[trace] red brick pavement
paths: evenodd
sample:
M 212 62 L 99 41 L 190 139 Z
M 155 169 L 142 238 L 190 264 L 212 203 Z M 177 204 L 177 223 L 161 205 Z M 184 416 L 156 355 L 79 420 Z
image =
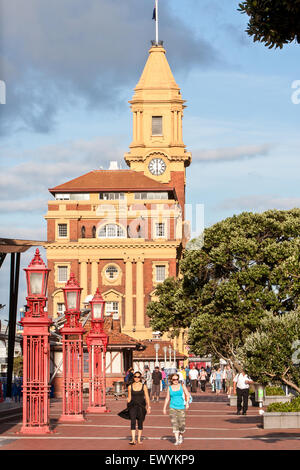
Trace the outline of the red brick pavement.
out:
M 300 446 L 300 429 L 280 430 L 263 430 L 262 425 L 262 418 L 257 407 L 249 407 L 247 416 L 237 416 L 235 408 L 230 407 L 225 395 L 218 397 L 218 402 L 216 396 L 211 391 L 196 395 L 186 416 L 186 431 L 183 445 L 176 447 L 173 443 L 173 436 L 169 417 L 162 414 L 163 402 L 163 393 L 159 403 L 152 403 L 152 413 L 146 417 L 144 424 L 144 439 L 142 445 L 129 446 L 130 434 L 129 421 L 122 419 L 116 414 L 126 407 L 126 398 L 117 400 L 109 398 L 107 403 L 112 413 L 98 415 L 94 414 L 88 414 L 84 423 L 71 424 L 58 422 L 61 412 L 61 402 L 52 400 L 50 409 L 51 427 L 54 432 L 48 435 L 42 435 L 32 436 L 17 434 L 21 427 L 21 415 L 12 415 L 6 418 L 0 417 L 0 450 L 14 451 L 19 450 L 114 450 L 129 450 L 134 453 L 140 450 L 157 451 L 183 451 L 208 450 L 298 450 Z

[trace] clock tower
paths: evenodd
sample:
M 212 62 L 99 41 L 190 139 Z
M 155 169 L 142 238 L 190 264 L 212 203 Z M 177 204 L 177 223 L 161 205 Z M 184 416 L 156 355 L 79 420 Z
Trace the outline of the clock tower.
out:
M 166 52 L 161 43 L 157 44 L 153 42 L 152 46 L 149 51 L 149 56 L 139 81 L 134 91 L 134 96 L 130 102 L 133 115 L 133 137 L 130 147 L 130 152 L 126 153 L 124 157 L 126 162 L 132 170 L 143 173 L 144 175 L 161 183 L 170 183 L 174 185 L 179 203 L 184 212 L 185 196 L 185 168 L 191 164 L 191 153 L 187 152 L 183 140 L 182 125 L 183 111 L 185 107 L 180 89 L 175 80 L 166 57 Z

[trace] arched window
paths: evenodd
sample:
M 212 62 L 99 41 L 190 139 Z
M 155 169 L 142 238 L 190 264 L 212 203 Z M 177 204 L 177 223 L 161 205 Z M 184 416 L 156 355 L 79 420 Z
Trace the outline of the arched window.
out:
M 126 233 L 123 227 L 120 226 L 116 224 L 106 224 L 99 229 L 98 236 L 100 238 L 126 238 Z
M 93 226 L 92 231 L 92 238 L 96 238 L 96 226 Z
M 82 226 L 81 229 L 81 238 L 85 238 L 86 233 L 85 226 Z

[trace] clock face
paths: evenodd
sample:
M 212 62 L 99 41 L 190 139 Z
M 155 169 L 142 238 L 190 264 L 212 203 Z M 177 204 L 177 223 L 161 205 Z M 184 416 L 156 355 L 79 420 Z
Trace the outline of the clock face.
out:
M 164 161 L 160 158 L 155 158 L 151 160 L 148 167 L 150 172 L 154 175 L 160 175 L 164 173 L 166 169 L 166 165 Z

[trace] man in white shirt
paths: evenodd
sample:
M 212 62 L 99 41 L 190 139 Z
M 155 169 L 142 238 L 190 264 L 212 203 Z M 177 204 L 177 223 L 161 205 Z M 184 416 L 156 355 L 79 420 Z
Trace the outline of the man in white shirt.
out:
M 198 374 L 199 376 L 198 371 L 195 367 L 196 366 L 191 366 L 191 368 L 189 372 L 189 378 L 191 385 L 191 393 L 195 393 L 197 392 Z
M 243 370 L 233 378 L 233 392 L 237 394 L 237 414 L 240 415 L 242 409 L 242 415 L 246 415 L 248 407 L 249 388 L 249 384 L 254 382 L 246 375 L 246 374 L 244 370 Z

